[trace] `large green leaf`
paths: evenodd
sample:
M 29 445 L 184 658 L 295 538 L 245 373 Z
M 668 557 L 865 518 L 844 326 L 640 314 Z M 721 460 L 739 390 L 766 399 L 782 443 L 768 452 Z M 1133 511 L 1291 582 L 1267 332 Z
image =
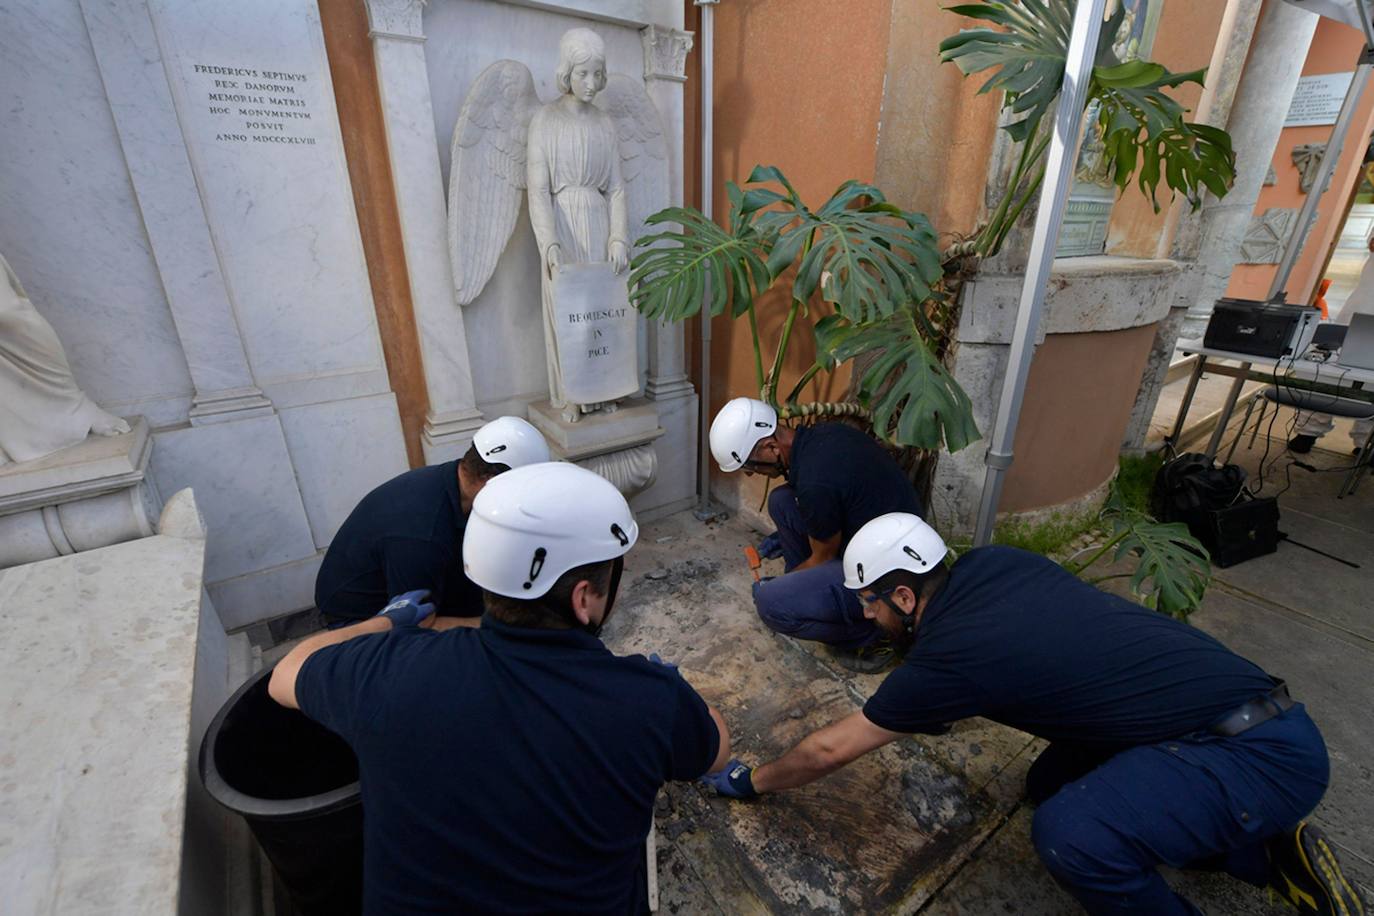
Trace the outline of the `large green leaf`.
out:
M 888 202 L 878 187 L 857 181 L 845 181 L 817 211 L 806 207 L 781 171 L 772 166 L 759 166 L 750 175 L 750 184 L 776 182 L 784 188 L 785 194 L 758 187 L 746 193 L 745 199 L 761 207 L 755 220 L 761 232 L 776 233 L 767 264 L 775 278 L 794 264 L 798 265 L 791 295 L 798 301 L 806 304 L 817 292 L 851 322 L 860 323 L 886 318 L 907 303 L 927 300 L 942 275 L 936 232 L 923 214 L 906 211 Z
M 1062 0 L 1026 0 L 1021 4 L 994 2 L 965 4 L 947 7 L 950 12 L 990 22 L 1003 29 L 977 28 L 963 30 L 940 43 L 941 62 L 954 62 L 966 76 L 989 69 L 996 70 L 979 90 L 979 94 L 997 90 L 1007 93 L 1004 107 L 1024 117 L 1004 126 L 1017 142 L 1024 142 L 1051 107 L 1062 86 L 1069 35 L 1072 25 L 1072 6 Z
M 914 307 L 909 307 L 880 322 L 856 326 L 841 316 L 828 316 L 816 324 L 818 361 L 828 369 L 866 352 L 882 350 L 860 379 L 860 400 L 871 412 L 874 431 L 879 437 L 896 444 L 934 450 L 943 442 L 952 453 L 981 438 L 972 416 L 972 406 L 967 394 L 928 348 Z
M 1137 566 L 1130 580 L 1130 589 L 1149 606 L 1166 614 L 1184 619 L 1199 606 L 1210 580 L 1211 573 L 1209 553 L 1190 533 L 1186 525 L 1181 523 L 1162 523 L 1143 513 L 1126 507 L 1120 496 L 1114 491 L 1104 511 L 1104 517 L 1112 523 L 1114 536 L 1120 536 L 1114 559 L 1119 562 L 1133 555 L 1137 558 Z
M 1174 74 L 1157 64 L 1136 61 L 1109 68 L 1094 69 L 1092 91 L 1099 104 L 1097 122 L 1113 181 L 1122 190 L 1128 185 L 1139 161 L 1138 185 L 1158 212 L 1157 189 L 1161 174 L 1172 191 L 1183 194 L 1195 209 L 1202 204 L 1203 191 L 1210 190 L 1218 197 L 1225 196 L 1235 179 L 1235 158 L 1228 133 L 1217 128 L 1183 121 L 1184 108 L 1161 91 L 1190 81 L 1202 85 L 1203 70 Z
M 1138 184 L 1158 211 L 1157 189 L 1161 176 L 1171 190 L 1184 195 L 1196 209 L 1205 189 L 1223 197 L 1235 179 L 1235 159 L 1228 134 L 1216 128 L 1184 122 L 1184 108 L 1161 90 L 1192 82 L 1202 84 L 1203 70 L 1174 74 L 1158 63 L 1141 60 L 1119 62 L 1111 48 L 1126 11 L 1122 4 L 1101 29 L 1087 101 L 1098 103 L 1098 125 L 1111 178 L 1123 190 L 1138 172 Z M 959 32 L 941 43 L 941 60 L 954 62 L 965 75 L 992 69 L 994 73 L 979 91 L 1001 90 L 1005 93 L 1004 108 L 1026 116 L 1004 127 L 1020 143 L 1033 135 L 1061 89 L 1073 10 L 1071 0 L 1024 0 L 1019 4 L 992 2 L 965 4 L 947 8 L 952 12 L 986 21 L 1000 28 L 975 28 Z
M 647 225 L 668 227 L 637 240 L 629 278 L 631 303 L 646 317 L 677 321 L 699 314 L 710 278 L 710 314 L 719 316 L 731 302 L 735 318 L 747 311 L 755 295 L 769 286 L 772 280 L 763 257 L 771 240 L 753 224 L 746 196 L 732 182 L 727 189 L 731 199 L 730 228 L 725 230 L 694 208 L 673 207 L 657 212 L 646 220 Z

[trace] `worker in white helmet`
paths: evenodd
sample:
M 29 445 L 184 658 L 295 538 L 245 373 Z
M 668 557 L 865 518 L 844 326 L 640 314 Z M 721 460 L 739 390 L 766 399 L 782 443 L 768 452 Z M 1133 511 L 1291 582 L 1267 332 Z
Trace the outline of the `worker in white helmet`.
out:
M 846 423 L 826 422 L 794 429 L 779 424 L 776 410 L 761 400 L 736 397 L 724 406 L 713 421 L 709 436 L 711 450 L 721 469 L 786 479 L 769 494 L 768 510 L 777 530 L 760 544 L 761 555 L 783 557 L 785 574 L 755 587 L 755 605 L 762 622 L 778 633 L 828 643 L 839 663 L 858 671 L 878 671 L 897 660 L 892 644 L 874 623 L 864 617 L 859 601 L 844 587 L 840 556 L 855 532 L 872 518 L 892 510 L 922 514 L 921 501 L 900 465 L 870 436 Z
M 482 614 L 481 590 L 464 577 L 460 560 L 464 529 L 474 497 L 491 478 L 510 469 L 550 460 L 549 447 L 541 434 L 526 420 L 506 415 L 482 425 L 462 459 L 410 470 L 380 485 L 361 500 L 334 535 L 316 578 L 315 602 L 328 625 L 341 625 L 373 616 L 392 596 L 415 590 L 428 590 L 444 625 L 475 625 Z
M 910 649 L 860 711 L 816 732 L 779 759 L 753 769 L 737 760 L 706 780 L 725 796 L 743 798 L 805 785 L 906 734 L 942 734 L 955 722 L 979 715 L 1050 741 L 1027 774 L 1027 796 L 1036 806 L 1032 842 L 1050 873 L 1091 914 L 1191 914 L 1199 911 L 1172 890 L 1157 870 L 1161 864 L 1222 870 L 1258 886 L 1270 885 L 1305 913 L 1362 915 L 1365 911 L 1320 830 L 1302 820 L 1322 798 L 1330 774 L 1327 753 L 1319 730 L 1283 684 L 1197 628 L 1093 587 L 1041 555 L 1000 546 L 972 549 L 947 568 L 945 542 L 914 514 L 891 513 L 872 520 L 853 537 L 844 554 L 845 585 L 859 596 L 866 616 Z
M 638 527 L 623 496 L 605 478 L 570 463 L 523 466 L 493 479 L 475 498 L 462 555 L 467 576 L 484 590 L 487 608 L 481 629 L 432 630 L 433 609 L 420 594 L 403 596 L 367 622 L 313 636 L 295 649 L 274 669 L 268 690 L 279 703 L 299 710 L 347 740 L 359 760 L 364 825 L 363 910 L 368 913 L 646 913 L 645 845 L 657 793 L 667 780 L 695 780 L 729 759 L 729 735 L 724 723 L 673 667 L 652 656 L 617 657 L 597 637 L 613 610 L 624 557 L 637 540 Z

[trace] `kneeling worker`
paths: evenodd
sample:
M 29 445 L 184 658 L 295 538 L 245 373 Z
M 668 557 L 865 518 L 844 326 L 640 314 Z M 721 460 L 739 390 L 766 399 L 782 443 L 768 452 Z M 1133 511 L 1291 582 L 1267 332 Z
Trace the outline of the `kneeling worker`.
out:
M 344 737 L 358 757 L 364 818 L 364 912 L 382 914 L 521 912 L 641 913 L 647 908 L 644 846 L 657 793 L 666 780 L 692 780 L 722 767 L 730 754 L 726 724 L 675 670 L 655 658 L 613 656 L 597 636 L 612 611 L 625 555 L 639 531 L 624 497 L 605 478 L 571 464 L 549 463 L 515 469 L 491 481 L 475 499 L 463 552 L 466 575 L 485 590 L 487 609 L 481 628 L 427 629 L 433 608 L 405 595 L 368 621 L 308 638 L 283 659 L 270 678 L 270 695 Z
M 737 397 L 726 404 L 713 421 L 709 436 L 711 450 L 722 471 L 786 478 L 788 484 L 776 487 L 768 497 L 768 511 L 777 528 L 776 542 L 784 561 L 785 575 L 764 582 L 754 590 L 758 616 L 774 631 L 799 638 L 820 641 L 847 652 L 836 653 L 839 661 L 856 670 L 879 670 L 894 658 L 881 630 L 864 615 L 860 601 L 844 587 L 840 555 L 852 537 L 867 522 L 884 513 L 899 511 L 921 515 L 920 499 L 900 466 L 872 437 L 845 423 L 831 422 L 793 429 L 779 426 L 776 410 L 761 400 Z
M 1091 913 L 1185 914 L 1199 911 L 1172 891 L 1156 869 L 1161 864 L 1222 870 L 1258 886 L 1271 885 L 1304 912 L 1358 916 L 1365 910 L 1319 830 L 1301 821 L 1321 799 L 1330 777 L 1327 752 L 1319 730 L 1282 684 L 1198 629 L 1094 588 L 1040 555 L 1005 547 L 974 548 L 946 570 L 946 546 L 931 528 L 914 515 L 896 513 L 876 518 L 855 535 L 844 555 L 846 583 L 865 602 L 865 613 L 893 637 L 911 643 L 903 664 L 886 678 L 862 710 L 811 735 L 785 756 L 752 770 L 736 761 L 708 781 L 725 796 L 742 797 L 804 785 L 907 733 L 940 734 L 957 720 L 980 715 L 1051 741 L 1028 771 L 1026 792 L 1037 809 L 1031 834 L 1037 851 L 1053 877 Z
M 335 626 L 370 618 L 394 596 L 415 590 L 428 590 L 441 618 L 467 618 L 474 624 L 482 613 L 482 591 L 464 577 L 461 564 L 464 529 L 474 498 L 491 477 L 517 467 L 550 460 L 550 452 L 542 435 L 526 420 L 506 415 L 481 426 L 463 459 L 410 470 L 375 488 L 355 507 L 333 538 L 317 576 L 314 601 L 328 623 Z

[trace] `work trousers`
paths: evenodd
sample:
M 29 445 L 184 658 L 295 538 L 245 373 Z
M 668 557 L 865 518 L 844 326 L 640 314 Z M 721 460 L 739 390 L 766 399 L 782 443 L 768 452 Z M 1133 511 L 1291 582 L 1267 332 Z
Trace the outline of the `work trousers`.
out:
M 1034 762 L 1026 778 L 1030 800 L 1039 804 L 1032 827 L 1033 846 L 1052 875 L 1090 914 L 1198 914 L 1202 912 L 1172 890 L 1157 870 L 1160 865 L 1225 872 L 1259 887 L 1267 885 L 1269 868 L 1264 841 L 1293 828 L 1320 801 L 1329 780 L 1329 762 L 1323 739 L 1300 703 L 1281 715 L 1230 738 L 1201 733 L 1161 743 L 1120 750 L 1055 742 Z
M 783 553 L 785 574 L 762 583 L 755 590 L 756 609 L 762 621 L 772 630 L 798 638 L 819 641 L 843 648 L 857 648 L 873 642 L 881 634 L 874 622 L 864 618 L 862 606 L 855 593 L 843 587 L 842 561 L 838 558 L 800 571 L 792 571 L 811 555 L 810 542 L 792 487 L 784 485 L 776 488 L 769 494 L 768 511 L 777 529 Z

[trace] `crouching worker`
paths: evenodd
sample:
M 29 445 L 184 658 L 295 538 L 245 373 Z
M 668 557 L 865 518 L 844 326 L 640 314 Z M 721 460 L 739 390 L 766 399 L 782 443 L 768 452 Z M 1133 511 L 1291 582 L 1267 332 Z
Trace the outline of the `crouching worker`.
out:
M 645 844 L 656 794 L 665 781 L 696 779 L 728 760 L 729 738 L 724 723 L 673 667 L 639 656 L 615 657 L 597 637 L 613 609 L 624 558 L 639 533 L 624 497 L 604 478 L 571 464 L 545 463 L 512 470 L 489 482 L 475 500 L 463 552 L 466 575 L 485 590 L 487 609 L 481 628 L 427 629 L 433 609 L 416 596 L 394 602 L 373 619 L 307 639 L 284 659 L 271 675 L 270 695 L 344 737 L 358 757 L 364 818 L 364 909 L 367 914 L 518 912 L 640 913 L 646 910 Z
M 762 582 L 753 593 L 761 620 L 774 631 L 802 639 L 817 640 L 836 648 L 836 659 L 853 670 L 876 671 L 895 661 L 893 647 L 880 628 L 865 617 L 859 600 L 843 586 L 841 556 L 850 539 L 867 522 L 883 513 L 899 511 L 921 515 L 920 499 L 899 465 L 874 439 L 852 426 L 834 422 L 793 429 L 779 425 L 776 411 L 763 401 L 739 397 L 727 403 L 714 419 L 709 436 L 711 450 L 722 471 L 787 479 L 769 494 L 768 511 L 778 531 L 760 546 L 764 556 L 783 556 L 785 574 Z
M 911 643 L 903 664 L 889 674 L 861 711 L 813 734 L 783 757 L 754 769 L 735 762 L 708 781 L 723 795 L 746 797 L 804 785 L 907 733 L 939 734 L 957 720 L 980 715 L 1051 741 L 1029 770 L 1026 790 L 1036 809 L 1032 833 L 1035 848 L 1052 876 L 1091 914 L 1192 914 L 1200 911 L 1173 892 L 1157 870 L 1160 864 L 1221 870 L 1257 886 L 1270 885 L 1306 913 L 1358 915 L 1365 911 L 1320 831 L 1302 821 L 1322 797 L 1330 775 L 1326 748 L 1316 726 L 1283 685 L 1200 630 L 1090 586 L 1040 555 L 1003 547 L 974 548 L 947 569 L 945 543 L 915 515 L 896 513 L 876 518 L 855 535 L 844 554 L 845 582 L 864 601 L 865 613 L 894 638 Z
M 476 624 L 483 611 L 481 590 L 463 575 L 461 553 L 466 522 L 475 497 L 490 479 L 513 468 L 549 460 L 550 454 L 545 438 L 526 420 L 506 415 L 482 425 L 462 459 L 410 470 L 375 488 L 354 508 L 333 538 L 317 576 L 315 602 L 326 622 L 335 627 L 371 617 L 393 596 L 416 590 L 428 590 L 443 625 Z

